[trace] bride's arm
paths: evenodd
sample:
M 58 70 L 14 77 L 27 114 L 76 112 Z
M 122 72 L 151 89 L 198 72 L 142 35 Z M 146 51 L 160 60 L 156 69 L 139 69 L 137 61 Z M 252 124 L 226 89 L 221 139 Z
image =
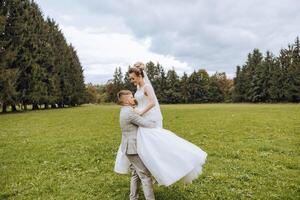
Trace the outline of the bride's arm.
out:
M 143 111 L 141 111 L 140 115 L 142 115 L 149 111 L 149 110 L 155 106 L 155 95 L 153 90 L 150 86 L 149 88 L 149 85 L 147 85 L 144 87 L 145 95 L 148 96 L 148 100 L 149 100 L 147 105 Z

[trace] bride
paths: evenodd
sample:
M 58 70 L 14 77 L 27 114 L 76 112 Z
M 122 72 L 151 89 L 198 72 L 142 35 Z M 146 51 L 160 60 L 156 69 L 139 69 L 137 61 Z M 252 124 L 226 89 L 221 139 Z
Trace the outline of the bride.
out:
M 128 71 L 131 82 L 137 86 L 137 90 L 134 96 L 137 101 L 137 106 L 135 110 L 138 114 L 145 118 L 156 122 L 157 126 L 156 128 L 151 128 L 139 127 L 137 134 L 137 150 L 138 154 L 145 165 L 149 170 L 159 185 L 163 185 L 168 186 L 180 180 L 186 183 L 190 183 L 202 173 L 202 167 L 206 161 L 207 153 L 195 145 L 185 140 L 168 130 L 162 128 L 162 122 L 163 118 L 160 109 L 154 90 L 144 70 L 144 63 L 138 62 Z M 117 153 L 114 171 L 121 174 L 127 174 L 129 171 L 129 161 L 126 156 L 121 150 L 121 145 Z

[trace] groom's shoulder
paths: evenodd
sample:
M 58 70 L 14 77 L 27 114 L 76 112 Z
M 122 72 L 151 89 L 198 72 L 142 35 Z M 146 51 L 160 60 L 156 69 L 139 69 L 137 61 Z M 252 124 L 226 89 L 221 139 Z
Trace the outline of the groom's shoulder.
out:
M 122 107 L 120 113 L 120 120 L 127 120 L 132 117 L 133 113 L 133 109 L 130 107 Z
M 132 112 L 132 108 L 129 106 L 123 106 L 121 109 L 121 113 L 125 113 Z

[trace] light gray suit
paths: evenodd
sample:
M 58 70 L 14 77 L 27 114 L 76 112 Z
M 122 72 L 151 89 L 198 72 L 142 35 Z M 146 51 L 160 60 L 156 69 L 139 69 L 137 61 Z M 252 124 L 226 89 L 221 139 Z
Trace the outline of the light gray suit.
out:
M 137 154 L 137 145 L 136 147 L 137 131 L 139 126 L 144 127 L 152 128 L 155 127 L 155 122 L 147 120 L 146 120 L 133 111 L 133 108 L 129 106 L 122 106 L 120 114 L 120 125 L 122 133 L 122 137 L 121 146 L 122 152 L 123 152 L 127 154 Z
M 138 190 L 140 182 L 142 182 L 143 189 L 146 200 L 155 200 L 154 196 L 151 175 L 148 169 L 147 169 L 137 153 L 137 131 L 139 126 L 150 128 L 155 128 L 155 122 L 146 120 L 133 111 L 133 108 L 129 106 L 122 106 L 120 114 L 120 125 L 122 132 L 122 137 L 121 146 L 122 152 L 126 153 L 127 156 L 131 164 L 130 169 L 132 170 L 132 174 L 130 188 L 130 200 L 134 200 L 138 199 Z

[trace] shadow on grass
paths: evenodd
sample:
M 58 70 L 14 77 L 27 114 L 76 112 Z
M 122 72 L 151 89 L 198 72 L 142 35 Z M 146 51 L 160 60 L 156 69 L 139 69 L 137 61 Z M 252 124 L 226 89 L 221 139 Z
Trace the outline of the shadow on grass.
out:
M 41 108 L 33 110 L 31 109 L 21 110 L 19 109 L 15 111 L 12 111 L 10 110 L 6 112 L 2 112 L 1 108 L 0 111 L 0 116 L 3 115 L 8 115 L 21 114 L 35 112 L 47 111 L 54 110 L 61 110 L 70 109 L 74 108 L 83 107 L 82 105 L 78 105 L 78 106 L 61 107 L 52 108 L 48 107 L 50 108 Z
M 13 192 L 15 193 L 8 193 L 0 194 L 0 200 L 6 200 L 14 197 L 18 195 L 18 192 Z

